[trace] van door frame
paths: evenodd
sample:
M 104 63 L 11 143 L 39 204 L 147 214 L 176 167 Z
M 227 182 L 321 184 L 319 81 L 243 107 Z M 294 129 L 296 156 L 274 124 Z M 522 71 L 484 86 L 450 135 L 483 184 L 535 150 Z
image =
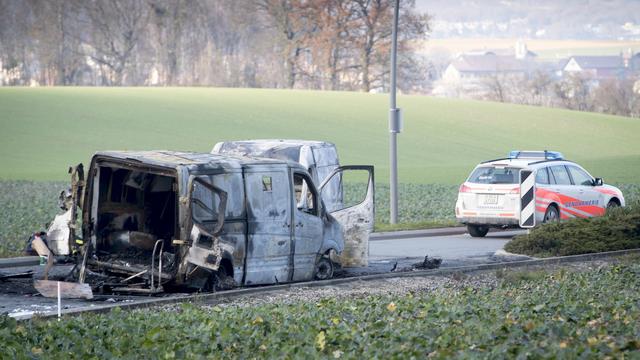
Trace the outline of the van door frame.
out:
M 112 166 L 133 171 L 141 171 L 156 175 L 165 176 L 175 179 L 175 183 L 179 188 L 180 180 L 180 174 L 175 168 L 150 165 L 109 156 L 96 156 L 92 161 L 89 168 L 85 182 L 82 209 L 82 229 L 84 246 L 90 245 L 96 246 L 96 236 L 95 232 L 97 224 L 97 217 L 99 198 L 99 184 L 100 168 Z M 181 236 L 180 231 L 180 192 L 177 188 L 174 192 L 176 197 L 175 202 L 174 237 Z

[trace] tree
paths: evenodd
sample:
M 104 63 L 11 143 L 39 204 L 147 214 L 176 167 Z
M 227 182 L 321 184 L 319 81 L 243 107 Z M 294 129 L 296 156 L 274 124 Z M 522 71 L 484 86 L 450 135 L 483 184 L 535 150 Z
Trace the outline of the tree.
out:
M 298 62 L 302 53 L 306 49 L 305 42 L 306 35 L 314 28 L 313 18 L 309 16 L 311 8 L 309 4 L 303 0 L 255 0 L 255 3 L 259 10 L 264 13 L 269 21 L 271 27 L 275 28 L 276 32 L 284 44 L 281 50 L 286 69 L 285 73 L 286 79 L 286 84 L 288 88 L 294 88 L 299 72 Z
M 354 11 L 353 1 L 348 0 L 319 0 L 312 3 L 312 14 L 317 25 L 315 32 L 307 34 L 309 43 L 318 62 L 323 71 L 320 72 L 328 83 L 325 87 L 334 90 L 340 90 L 340 77 L 343 72 L 356 67 L 351 60 L 350 53 L 350 46 L 353 41 Z
M 501 102 L 505 102 L 507 98 L 506 81 L 505 76 L 499 73 L 495 73 L 484 82 L 487 88 L 487 97 L 491 100 Z
M 588 111 L 592 108 L 590 98 L 590 84 L 591 80 L 585 75 L 577 73 L 568 75 L 566 78 L 554 85 L 554 91 L 562 106 L 566 108 L 583 111 Z
M 369 92 L 374 87 L 383 87 L 384 76 L 388 74 L 388 66 L 391 43 L 393 16 L 393 0 L 353 0 L 356 5 L 356 15 L 359 25 L 355 43 L 359 52 L 359 63 L 361 75 L 361 91 Z M 425 14 L 419 14 L 415 12 L 415 0 L 410 0 L 400 1 L 400 16 L 398 28 L 398 50 L 400 59 L 410 48 L 410 42 L 425 39 L 429 30 L 429 16 Z
M 541 71 L 537 71 L 528 81 L 528 95 L 527 103 L 533 105 L 548 105 L 550 96 L 549 95 L 550 89 L 553 83 L 553 80 L 549 74 L 545 72 Z
M 603 81 L 594 92 L 594 104 L 597 111 L 616 115 L 627 116 L 634 116 L 637 110 L 638 103 L 640 102 L 640 94 L 634 93 L 634 80 L 630 79 L 620 79 L 614 78 Z
M 86 15 L 88 19 L 87 25 L 91 31 L 86 41 L 89 46 L 84 53 L 99 64 L 104 66 L 109 71 L 104 78 L 107 84 L 122 85 L 124 80 L 126 70 L 134 54 L 134 50 L 139 43 L 146 28 L 149 17 L 149 8 L 146 2 L 134 0 L 81 0 L 77 3 L 81 12 L 78 16 Z

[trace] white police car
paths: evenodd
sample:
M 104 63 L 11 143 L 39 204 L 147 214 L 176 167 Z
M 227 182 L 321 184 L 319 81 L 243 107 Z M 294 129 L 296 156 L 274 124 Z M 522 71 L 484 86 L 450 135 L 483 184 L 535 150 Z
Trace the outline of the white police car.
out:
M 564 159 L 561 153 L 550 151 L 512 151 L 508 158 L 497 159 L 483 162 L 476 166 L 469 177 L 460 187 L 455 209 L 457 221 L 466 225 L 471 236 L 483 238 L 491 227 L 506 228 L 519 226 L 520 210 L 520 196 L 519 173 L 522 169 L 532 170 L 535 176 L 535 218 L 536 224 L 570 218 L 600 216 L 604 214 L 607 208 L 626 205 L 622 192 L 616 187 L 603 184 L 602 178 L 594 178 L 580 165 Z

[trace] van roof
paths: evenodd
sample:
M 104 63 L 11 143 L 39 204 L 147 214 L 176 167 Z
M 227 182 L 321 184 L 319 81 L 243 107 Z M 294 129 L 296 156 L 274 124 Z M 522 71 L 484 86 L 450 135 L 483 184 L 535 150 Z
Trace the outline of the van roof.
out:
M 163 167 L 168 168 L 176 168 L 180 166 L 197 167 L 208 165 L 213 168 L 220 167 L 233 169 L 234 168 L 241 169 L 244 165 L 259 164 L 285 164 L 294 165 L 299 168 L 301 166 L 294 162 L 283 160 L 254 157 L 245 157 L 223 154 L 224 155 L 206 153 L 173 151 L 163 150 L 154 150 L 152 151 L 102 151 L 98 152 L 93 156 L 105 157 Z
M 339 163 L 336 147 L 333 143 L 322 141 L 283 139 L 262 139 L 260 140 L 248 140 L 220 142 L 215 145 L 211 152 L 221 154 L 227 154 L 243 156 L 254 156 L 286 160 L 298 162 L 305 166 L 325 166 L 338 165 Z M 303 152 L 303 147 L 307 147 L 311 152 Z
M 246 156 L 264 156 L 264 157 L 285 159 L 299 162 L 301 149 L 304 145 L 314 149 L 331 149 L 335 153 L 335 145 L 331 143 L 322 141 L 284 139 L 280 140 L 274 139 L 259 139 L 257 140 L 252 140 L 230 141 L 220 142 L 215 145 L 211 152 L 214 153 L 222 153 Z M 333 157 L 337 157 L 337 154 Z
M 332 143 L 324 141 L 309 140 L 289 139 L 254 139 L 250 140 L 226 141 L 222 143 L 229 144 L 233 144 L 243 146 L 252 147 L 277 148 L 298 148 L 302 146 L 321 147 L 334 147 L 336 146 Z

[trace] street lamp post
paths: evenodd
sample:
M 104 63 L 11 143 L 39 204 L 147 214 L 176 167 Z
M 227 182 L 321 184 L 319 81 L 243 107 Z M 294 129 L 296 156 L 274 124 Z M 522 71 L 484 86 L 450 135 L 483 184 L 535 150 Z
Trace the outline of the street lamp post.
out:
M 399 13 L 399 0 L 395 0 L 392 36 L 390 83 L 390 107 L 389 120 L 390 142 L 390 224 L 396 224 L 398 220 L 398 193 L 397 148 L 397 135 L 401 130 L 401 122 L 400 109 L 396 107 L 396 85 L 397 39 L 397 33 Z

